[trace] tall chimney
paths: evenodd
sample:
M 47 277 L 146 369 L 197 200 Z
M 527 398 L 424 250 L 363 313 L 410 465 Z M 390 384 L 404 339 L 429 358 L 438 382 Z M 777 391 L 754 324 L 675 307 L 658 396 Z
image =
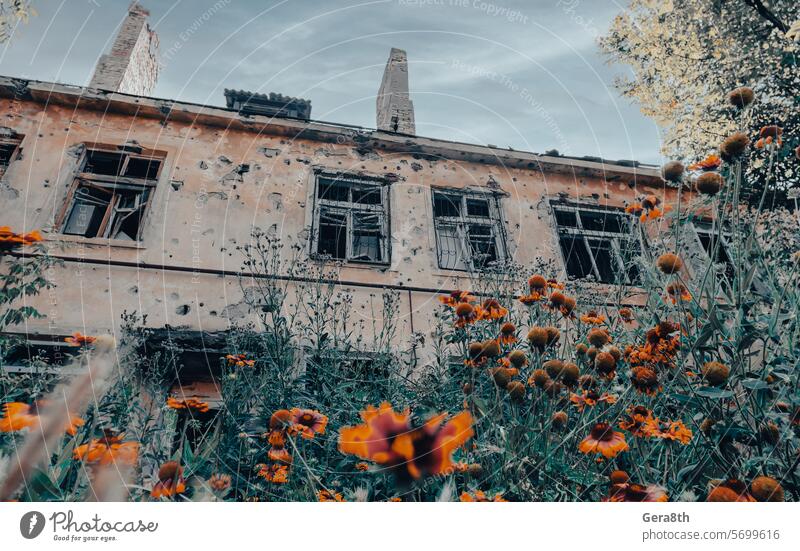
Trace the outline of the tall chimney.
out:
M 159 71 L 157 59 L 158 37 L 148 24 L 149 11 L 143 8 L 137 1 L 133 1 L 116 37 L 110 53 L 102 55 L 97 64 L 89 87 L 141 96 L 149 96 L 155 87 Z
M 408 69 L 406 51 L 392 47 L 378 94 L 376 105 L 376 121 L 378 130 L 415 135 L 415 125 L 413 104 L 409 96 Z

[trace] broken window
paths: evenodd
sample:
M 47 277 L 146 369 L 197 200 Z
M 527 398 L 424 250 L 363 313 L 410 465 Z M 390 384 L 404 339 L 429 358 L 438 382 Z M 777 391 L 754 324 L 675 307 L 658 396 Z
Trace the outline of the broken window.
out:
M 481 269 L 495 262 L 503 260 L 505 256 L 505 244 L 500 215 L 498 199 L 492 195 L 477 193 L 468 193 L 448 190 L 433 192 L 433 206 L 437 245 L 438 266 L 443 269 L 472 271 Z
M 637 284 L 640 280 L 640 273 L 636 262 L 642 251 L 642 243 L 637 231 L 634 219 L 621 210 L 590 206 L 574 206 L 563 204 L 552 204 L 560 248 L 564 259 L 567 275 L 574 279 L 592 278 L 600 283 L 623 284 Z
M 69 365 L 78 357 L 81 348 L 65 342 L 63 336 L 53 335 L 38 335 L 16 341 L 12 340 L 2 360 L 2 369 L 8 373 L 30 374 L 35 373 L 52 373 L 62 375 L 73 375 L 84 371 L 84 367 L 77 365 Z
M 134 153 L 122 150 L 88 149 L 82 163 L 82 169 L 73 183 L 60 222 L 62 233 L 90 238 L 97 237 L 133 241 L 140 240 L 142 221 L 160 170 L 163 157 L 140 152 Z
M 317 254 L 336 259 L 354 262 L 385 263 L 389 262 L 388 239 L 387 188 L 381 182 L 356 179 L 341 175 L 337 176 L 320 175 L 317 179 L 315 225 L 313 251 Z
M 12 133 L 5 135 L 0 135 L 0 178 L 3 176 L 6 170 L 15 157 L 19 146 L 22 140 L 22 136 Z

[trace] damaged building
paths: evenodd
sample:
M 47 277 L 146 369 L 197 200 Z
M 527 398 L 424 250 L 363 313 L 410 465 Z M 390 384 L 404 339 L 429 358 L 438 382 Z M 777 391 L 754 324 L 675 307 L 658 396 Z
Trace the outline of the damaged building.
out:
M 627 161 L 533 153 L 417 136 L 406 52 L 392 48 L 376 98 L 375 130 L 313 120 L 311 101 L 278 94 L 225 89 L 224 107 L 150 97 L 158 76 L 157 38 L 147 23 L 148 12 L 134 2 L 108 55 L 101 57 L 88 87 L 0 77 L 0 177 L 0 222 L 19 231 L 42 230 L 50 253 L 63 261 L 48 273 L 56 289 L 29 302 L 46 316 L 12 329 L 39 349 L 54 346 L 72 333 L 97 334 L 118 332 L 123 311 L 146 313 L 148 327 L 188 335 L 222 335 L 233 326 L 259 320 L 246 301 L 239 247 L 249 242 L 255 227 L 281 239 L 286 256 L 293 249 L 309 263 L 337 263 L 337 287 L 351 295 L 353 316 L 371 325 L 382 310 L 374 308 L 375 296 L 386 290 L 397 293 L 394 341 L 399 351 L 421 342 L 412 362 L 425 363 L 441 293 L 472 287 L 472 275 L 490 265 L 513 262 L 528 267 L 539 258 L 552 261 L 562 279 L 592 277 L 599 297 L 607 296 L 609 287 L 623 283 L 629 300 L 636 302 L 637 271 L 625 262 L 644 246 L 625 207 L 644 194 L 654 194 L 670 204 L 676 191 L 665 186 L 657 167 Z M 201 343 L 195 343 L 199 363 L 204 361 Z M 293 275 L 283 274 L 291 291 Z

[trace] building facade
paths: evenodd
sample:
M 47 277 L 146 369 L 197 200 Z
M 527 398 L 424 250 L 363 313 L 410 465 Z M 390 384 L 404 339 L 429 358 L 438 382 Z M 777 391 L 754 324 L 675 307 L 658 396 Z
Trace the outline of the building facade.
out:
M 405 52 L 393 48 L 376 98 L 376 130 L 314 121 L 308 100 L 227 90 L 225 108 L 144 96 L 153 88 L 158 69 L 151 62 L 156 39 L 146 24 L 146 13 L 134 3 L 111 55 L 101 59 L 90 86 L 84 87 L 0 77 L 3 155 L 0 188 L 0 221 L 18 231 L 43 230 L 50 253 L 64 261 L 48 275 L 57 287 L 30 303 L 46 316 L 14 330 L 38 341 L 57 340 L 76 331 L 90 335 L 117 331 L 123 311 L 147 313 L 147 326 L 181 331 L 224 332 L 234 325 L 258 320 L 247 304 L 242 282 L 249 277 L 237 248 L 250 242 L 254 227 L 281 239 L 284 255 L 299 254 L 309 263 L 338 262 L 338 287 L 352 294 L 354 315 L 366 324 L 383 323 L 374 297 L 385 289 L 398 292 L 396 319 L 398 348 L 432 331 L 440 293 L 472 287 L 471 275 L 494 262 L 532 266 L 539 259 L 552 261 L 562 278 L 594 278 L 599 302 L 617 284 L 626 284 L 626 300 L 637 302 L 636 273 L 628 264 L 642 245 L 634 218 L 623 209 L 644 195 L 655 195 L 666 204 L 674 203 L 676 190 L 665 185 L 657 168 L 633 162 L 532 153 L 416 136 Z M 297 274 L 283 273 L 291 289 Z

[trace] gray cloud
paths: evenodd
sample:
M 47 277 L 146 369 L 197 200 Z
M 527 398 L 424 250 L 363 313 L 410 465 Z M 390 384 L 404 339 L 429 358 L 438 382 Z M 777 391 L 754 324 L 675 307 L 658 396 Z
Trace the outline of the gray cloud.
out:
M 404 48 L 409 54 L 412 95 L 415 104 L 418 134 L 537 151 L 555 148 L 567 153 L 660 162 L 658 129 L 613 89 L 613 78 L 626 68 L 608 66 L 595 45 L 597 33 L 603 32 L 622 5 L 608 0 L 336 0 L 142 0 L 159 35 L 165 65 L 155 95 L 222 106 L 224 87 L 277 92 L 312 99 L 314 119 L 374 127 L 374 102 L 390 46 Z M 9 44 L 0 49 L 0 74 L 86 85 L 98 57 L 108 49 L 129 2 L 125 0 L 33 0 L 39 15 L 17 29 Z

